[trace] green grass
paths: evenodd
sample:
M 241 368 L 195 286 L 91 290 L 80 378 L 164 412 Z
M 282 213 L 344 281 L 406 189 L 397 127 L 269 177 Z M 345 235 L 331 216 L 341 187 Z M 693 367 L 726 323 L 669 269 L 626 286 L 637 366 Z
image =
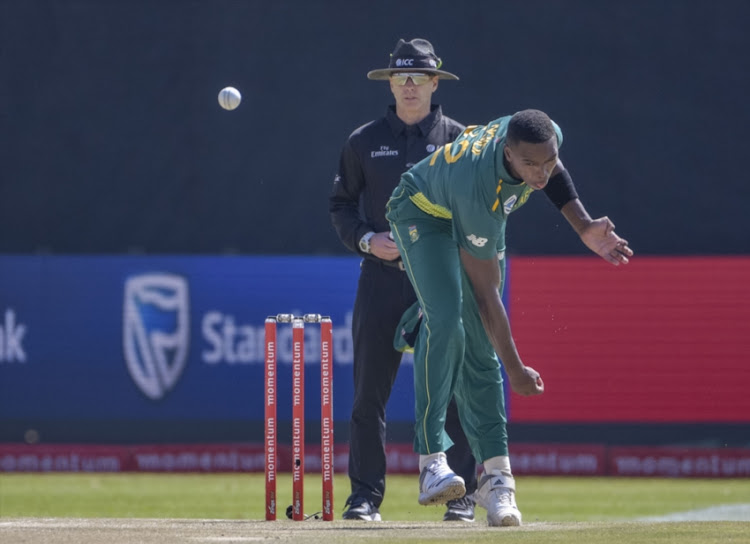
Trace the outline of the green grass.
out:
M 49 474 L 0 474 L 0 517 L 164 518 L 223 519 L 264 519 L 264 480 L 262 474 L 83 474 L 53 473 Z M 747 480 L 657 479 L 519 477 L 517 496 L 525 521 L 562 522 L 625 521 L 645 517 L 735 503 L 750 503 L 750 484 Z M 442 517 L 443 507 L 424 507 L 417 504 L 417 476 L 388 475 L 386 499 L 381 508 L 383 519 L 391 521 L 439 521 Z M 313 513 L 320 509 L 321 488 L 319 475 L 309 474 L 306 479 L 305 498 L 306 513 Z M 335 482 L 336 516 L 340 517 L 349 489 L 349 482 L 345 475 L 337 475 Z M 291 501 L 291 477 L 281 473 L 278 484 L 279 509 L 281 513 Z
M 484 511 L 479 508 L 477 524 L 442 523 L 443 507 L 422 507 L 417 504 L 417 476 L 388 476 L 386 502 L 380 507 L 385 523 L 348 522 L 339 520 L 350 485 L 345 475 L 338 475 L 335 482 L 336 520 L 332 524 L 319 521 L 296 523 L 284 519 L 285 506 L 291 503 L 291 477 L 282 473 L 278 485 L 279 522 L 264 522 L 264 480 L 262 474 L 51 474 L 0 474 L 0 542 L 24 542 L 28 544 L 98 544 L 103 541 L 112 544 L 182 544 L 186 542 L 232 542 L 271 541 L 277 544 L 341 544 L 382 541 L 392 544 L 487 544 L 501 542 L 508 544 L 747 544 L 750 540 L 750 522 L 642 522 L 639 518 L 731 504 L 750 504 L 750 483 L 746 480 L 718 480 L 519 477 L 518 482 L 518 502 L 525 517 L 522 528 L 489 528 L 484 520 Z M 308 515 L 319 510 L 321 489 L 319 475 L 307 475 L 305 502 Z
M 652 516 L 729 504 L 750 503 L 750 483 L 746 480 L 718 480 L 629 478 L 518 478 L 518 500 L 528 520 L 561 521 L 580 521 L 623 520 Z

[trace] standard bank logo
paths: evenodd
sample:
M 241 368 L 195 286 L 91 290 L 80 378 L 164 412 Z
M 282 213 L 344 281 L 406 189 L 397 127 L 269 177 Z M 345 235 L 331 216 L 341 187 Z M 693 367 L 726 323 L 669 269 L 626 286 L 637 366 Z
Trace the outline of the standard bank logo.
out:
M 189 337 L 188 285 L 186 280 L 179 276 L 163 273 L 150 273 L 131 277 L 126 280 L 123 311 L 123 337 L 125 360 L 131 377 L 143 393 L 150 398 L 156 400 L 163 398 L 175 385 L 184 369 L 187 360 Z
M 504 211 L 506 215 L 510 214 L 517 200 L 517 196 L 513 195 L 507 199 L 504 203 Z

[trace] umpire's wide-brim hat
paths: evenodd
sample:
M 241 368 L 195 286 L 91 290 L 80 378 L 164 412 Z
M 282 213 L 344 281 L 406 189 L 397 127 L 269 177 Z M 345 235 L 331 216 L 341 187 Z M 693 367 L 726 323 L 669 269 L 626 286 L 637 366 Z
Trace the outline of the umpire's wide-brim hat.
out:
M 442 61 L 435 53 L 432 45 L 429 41 L 422 39 L 415 39 L 408 41 L 400 39 L 390 57 L 389 67 L 368 72 L 367 77 L 372 80 L 387 80 L 393 72 L 424 72 L 437 75 L 439 79 L 456 80 L 460 79 L 455 75 L 440 69 Z

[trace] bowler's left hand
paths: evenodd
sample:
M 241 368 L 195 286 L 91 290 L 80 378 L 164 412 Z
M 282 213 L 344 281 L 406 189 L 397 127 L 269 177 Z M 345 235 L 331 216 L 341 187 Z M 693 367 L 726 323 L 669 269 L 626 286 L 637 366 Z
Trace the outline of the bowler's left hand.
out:
M 611 220 L 606 216 L 594 220 L 584 228 L 580 235 L 584 244 L 595 253 L 607 261 L 616 266 L 623 264 L 628 264 L 630 258 L 634 254 L 627 241 L 617 235 L 614 231 L 615 227 Z

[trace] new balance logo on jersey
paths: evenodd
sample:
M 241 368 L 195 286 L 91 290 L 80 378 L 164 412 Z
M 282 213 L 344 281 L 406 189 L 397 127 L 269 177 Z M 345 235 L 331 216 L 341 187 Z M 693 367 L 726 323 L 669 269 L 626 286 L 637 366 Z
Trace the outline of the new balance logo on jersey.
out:
M 488 240 L 487 238 L 482 237 L 478 237 L 473 234 L 471 234 L 466 237 L 469 242 L 478 247 L 484 247 Z

